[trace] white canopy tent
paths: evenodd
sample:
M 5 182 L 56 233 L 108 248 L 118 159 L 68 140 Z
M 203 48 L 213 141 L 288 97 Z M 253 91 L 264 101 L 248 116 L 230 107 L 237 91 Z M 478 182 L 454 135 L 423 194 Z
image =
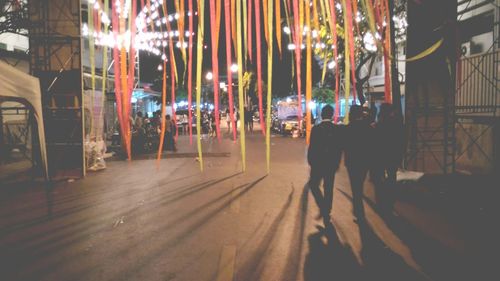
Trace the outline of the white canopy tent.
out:
M 0 62 L 0 101 L 15 101 L 24 104 L 32 109 L 37 123 L 40 146 L 41 162 L 45 177 L 48 181 L 48 169 L 47 156 L 43 116 L 39 79 L 23 72 L 1 61 Z

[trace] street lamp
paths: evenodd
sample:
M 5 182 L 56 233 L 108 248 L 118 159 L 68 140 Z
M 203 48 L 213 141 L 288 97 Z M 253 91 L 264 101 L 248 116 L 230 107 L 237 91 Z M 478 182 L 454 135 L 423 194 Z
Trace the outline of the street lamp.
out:
M 238 70 L 238 65 L 236 64 L 232 64 L 231 67 L 231 71 L 232 73 L 236 73 Z
M 208 72 L 206 75 L 206 79 L 210 81 L 211 80 L 213 79 L 213 73 L 212 72 Z

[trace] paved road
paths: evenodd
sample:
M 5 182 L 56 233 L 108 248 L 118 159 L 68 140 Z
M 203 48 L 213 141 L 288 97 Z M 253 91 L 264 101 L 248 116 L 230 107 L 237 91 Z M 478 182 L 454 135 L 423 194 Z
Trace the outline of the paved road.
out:
M 418 246 L 406 242 L 374 212 L 371 204 L 366 203 L 368 224 L 360 228 L 353 222 L 349 182 L 343 167 L 337 174 L 331 225 L 325 228 L 322 221 L 316 220 L 318 211 L 305 185 L 308 177 L 304 139 L 272 137 L 272 172 L 266 176 L 264 139 L 260 133 L 256 132 L 247 137 L 247 173 L 241 173 L 239 142 L 235 143 L 226 136 L 220 144 L 214 139 L 204 138 L 205 160 L 205 171 L 201 174 L 185 136 L 180 138 L 179 155 L 161 160 L 159 169 L 155 160 L 109 161 L 107 170 L 87 175 L 86 179 L 62 183 L 46 188 L 39 184 L 16 185 L 2 190 L 0 209 L 0 280 L 273 280 L 428 280 L 429 272 L 438 277 L 451 277 L 426 265 L 427 256 L 419 255 L 419 263 L 414 258 Z

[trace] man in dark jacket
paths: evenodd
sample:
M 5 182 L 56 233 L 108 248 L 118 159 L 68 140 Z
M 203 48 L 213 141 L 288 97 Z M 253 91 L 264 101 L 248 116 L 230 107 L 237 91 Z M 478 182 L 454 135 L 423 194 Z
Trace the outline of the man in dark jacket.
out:
M 330 224 L 330 212 L 332 208 L 334 178 L 340 162 L 342 147 L 339 130 L 337 126 L 332 123 L 333 109 L 330 105 L 326 105 L 322 110 L 321 116 L 323 121 L 319 124 L 314 126 L 312 129 L 308 151 L 308 162 L 311 168 L 310 173 L 310 178 L 308 184 L 319 208 L 325 224 Z M 324 191 L 322 194 L 319 188 L 322 179 Z
M 396 186 L 396 179 L 397 171 L 402 161 L 404 150 L 404 129 L 402 120 L 399 117 L 394 107 L 391 104 L 385 103 L 380 106 L 379 116 L 375 128 L 375 139 L 377 147 L 375 157 L 376 163 L 374 171 L 375 194 L 379 210 L 385 215 L 390 215 L 392 212 L 393 198 Z
M 373 129 L 370 124 L 370 120 L 364 116 L 362 107 L 358 105 L 352 105 L 349 114 L 349 123 L 346 129 L 345 161 L 345 165 L 347 169 L 351 185 L 353 201 L 353 212 L 356 222 L 362 222 L 365 220 L 363 202 L 363 189 L 364 183 L 368 170 L 372 165 L 372 154 L 373 150 L 370 145 L 368 145 L 373 138 Z

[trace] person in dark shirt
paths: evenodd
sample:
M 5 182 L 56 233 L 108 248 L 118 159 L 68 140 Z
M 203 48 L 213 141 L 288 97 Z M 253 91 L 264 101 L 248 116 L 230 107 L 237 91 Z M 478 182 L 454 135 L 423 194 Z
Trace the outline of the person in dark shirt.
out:
M 364 182 L 368 171 L 372 164 L 372 150 L 369 141 L 373 139 L 373 129 L 370 125 L 370 121 L 366 118 L 364 116 L 362 107 L 358 105 L 352 105 L 349 114 L 349 123 L 346 128 L 345 157 L 345 165 L 347 169 L 351 185 L 353 201 L 353 213 L 355 217 L 355 222 L 364 222 L 363 191 Z
M 325 226 L 330 224 L 330 213 L 332 208 L 334 177 L 339 165 L 342 151 L 342 147 L 340 135 L 340 128 L 333 124 L 331 119 L 333 115 L 333 109 L 330 105 L 326 105 L 321 112 L 322 122 L 312 128 L 307 156 L 310 167 L 310 177 L 308 185 L 320 210 L 320 213 L 324 220 Z M 319 186 L 323 179 L 323 195 L 321 192 Z
M 403 123 L 392 105 L 388 103 L 385 103 L 380 106 L 380 110 L 377 123 L 375 125 L 375 139 L 377 147 L 375 157 L 376 163 L 374 173 L 375 194 L 378 207 L 383 215 L 388 215 L 392 212 L 393 198 L 396 181 L 397 170 L 401 164 L 404 152 L 404 132 Z

